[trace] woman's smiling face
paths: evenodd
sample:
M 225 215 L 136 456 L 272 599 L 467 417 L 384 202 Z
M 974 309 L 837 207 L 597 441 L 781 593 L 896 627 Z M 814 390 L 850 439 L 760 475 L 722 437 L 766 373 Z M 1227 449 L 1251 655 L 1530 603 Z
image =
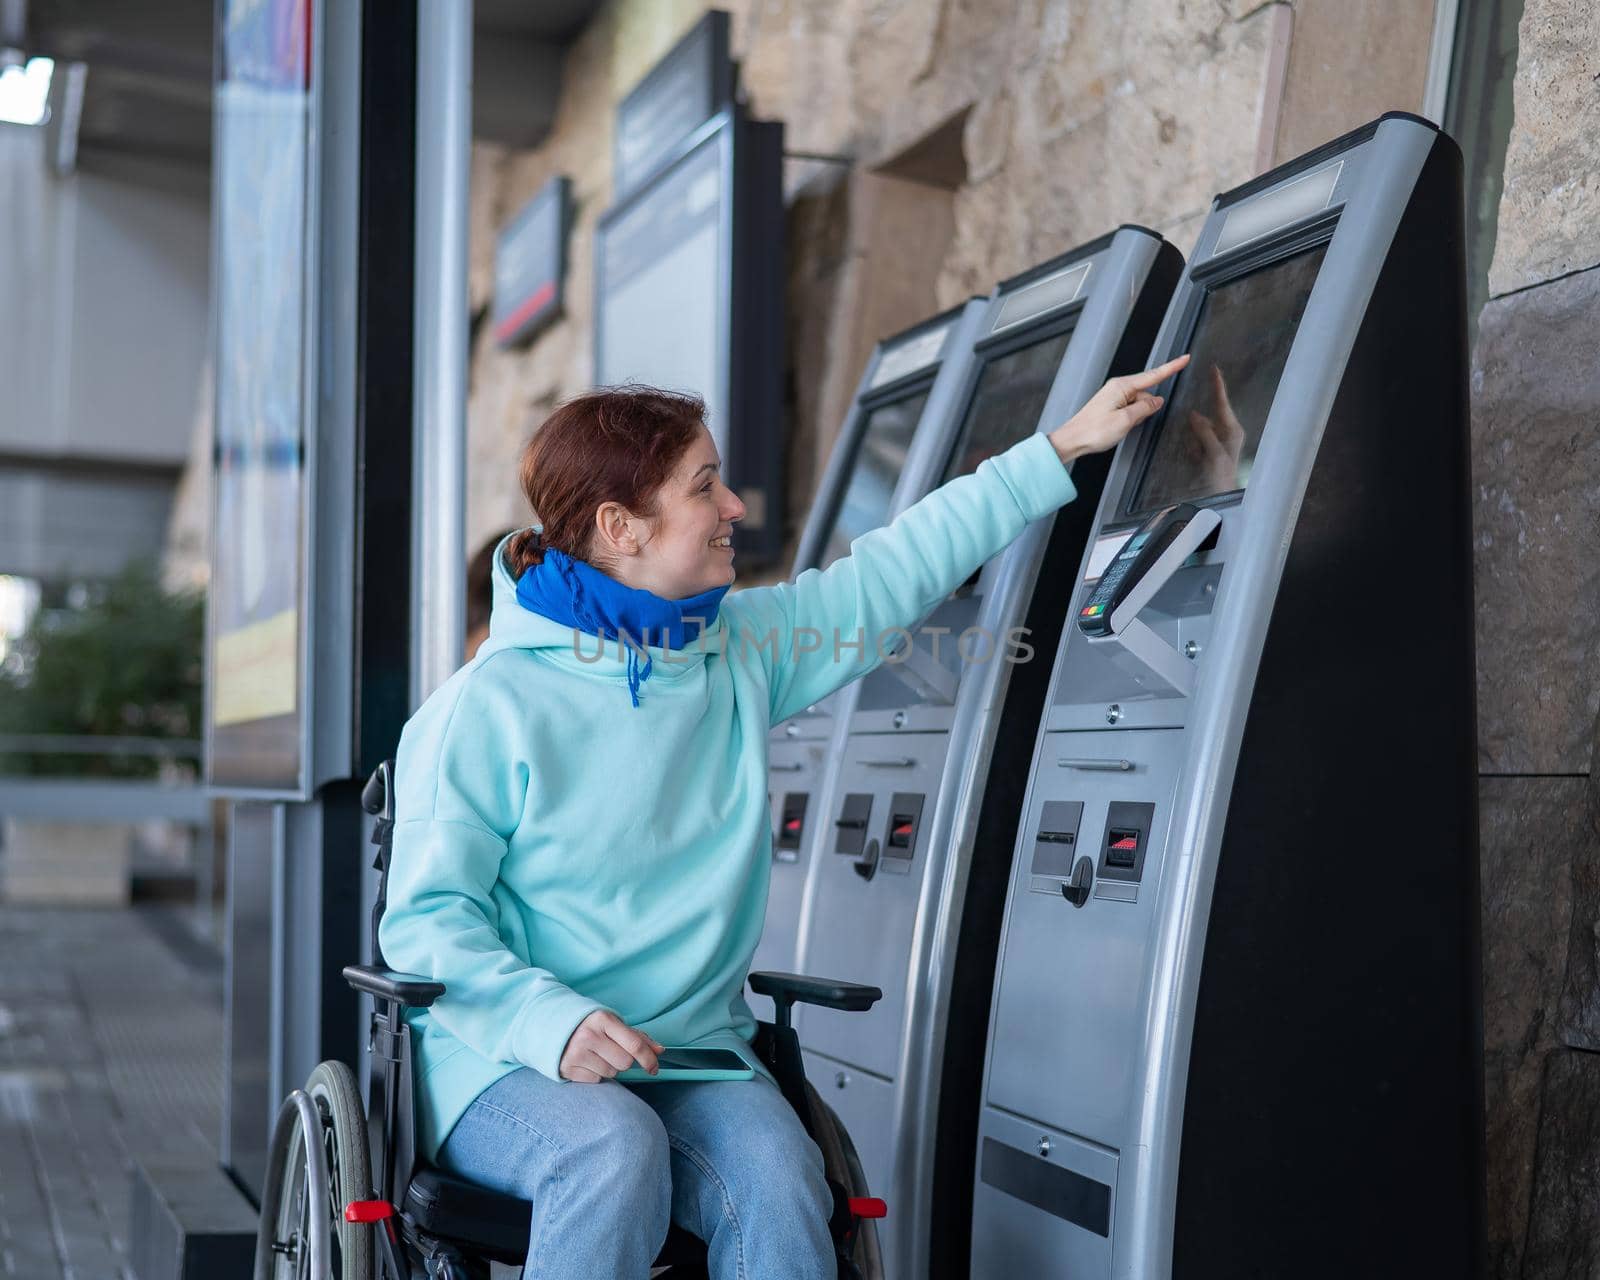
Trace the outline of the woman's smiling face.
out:
M 655 497 L 655 515 L 635 517 L 615 504 L 604 504 L 596 514 L 596 543 L 603 551 L 606 571 L 626 585 L 650 591 L 666 599 L 680 599 L 732 584 L 735 576 L 731 538 L 734 523 L 745 516 L 745 505 L 722 481 L 718 451 L 710 432 L 703 426 Z

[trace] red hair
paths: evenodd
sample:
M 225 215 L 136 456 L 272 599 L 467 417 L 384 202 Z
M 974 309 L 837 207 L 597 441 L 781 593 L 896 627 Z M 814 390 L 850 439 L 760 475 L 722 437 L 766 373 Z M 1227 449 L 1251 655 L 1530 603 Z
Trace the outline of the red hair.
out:
M 635 515 L 654 516 L 656 495 L 698 435 L 704 419 L 704 401 L 693 395 L 633 384 L 598 389 L 566 401 L 551 413 L 527 445 L 521 461 L 520 486 L 543 526 L 542 535 L 531 528 L 519 532 L 508 545 L 505 560 L 514 580 L 529 567 L 542 562 L 545 549 L 554 547 L 573 558 L 590 561 L 597 509 L 606 502 L 617 502 Z

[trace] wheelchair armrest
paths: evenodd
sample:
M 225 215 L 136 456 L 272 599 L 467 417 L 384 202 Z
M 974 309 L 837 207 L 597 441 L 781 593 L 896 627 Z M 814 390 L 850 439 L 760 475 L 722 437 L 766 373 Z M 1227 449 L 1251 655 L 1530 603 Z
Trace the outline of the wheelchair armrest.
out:
M 857 1012 L 869 1010 L 883 995 L 879 988 L 839 980 L 816 978 L 791 973 L 763 971 L 749 973 L 749 985 L 754 993 L 771 997 L 782 1009 L 796 1001 L 844 1011 Z
M 404 1006 L 414 1008 L 427 1008 L 446 991 L 445 983 L 412 974 L 399 973 L 388 969 L 362 965 L 347 965 L 342 972 L 347 983 L 357 990 L 368 993 L 379 999 L 395 1001 Z

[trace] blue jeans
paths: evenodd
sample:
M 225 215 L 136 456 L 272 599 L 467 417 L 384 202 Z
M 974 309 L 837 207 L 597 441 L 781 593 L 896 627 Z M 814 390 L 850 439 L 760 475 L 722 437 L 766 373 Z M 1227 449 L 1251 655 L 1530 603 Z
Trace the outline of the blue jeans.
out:
M 712 1280 L 836 1280 L 837 1271 L 827 1221 L 833 1207 L 820 1152 L 775 1086 L 765 1080 L 637 1085 L 560 1083 L 524 1067 L 496 1081 L 462 1114 L 437 1155 L 440 1166 L 474 1182 L 528 1200 L 534 1206 L 524 1277 L 645 1280 L 671 1221 L 707 1242 Z

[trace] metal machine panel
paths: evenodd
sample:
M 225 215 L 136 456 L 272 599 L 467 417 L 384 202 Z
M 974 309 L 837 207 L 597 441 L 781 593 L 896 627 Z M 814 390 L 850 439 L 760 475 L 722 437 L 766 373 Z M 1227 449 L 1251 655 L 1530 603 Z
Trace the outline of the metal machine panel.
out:
M 893 470 L 897 481 L 881 512 L 855 515 L 855 525 L 888 519 L 922 494 L 908 485 L 903 458 L 896 469 L 893 461 L 902 444 L 902 433 L 896 424 L 883 445 L 874 448 L 871 438 L 874 422 L 883 423 L 885 415 L 915 407 L 915 434 L 940 429 L 963 379 L 974 335 L 988 310 L 986 301 L 974 300 L 881 341 L 866 367 L 803 530 L 794 566 L 795 575 L 829 562 L 848 497 L 857 489 L 856 474 L 864 463 L 881 478 Z M 831 824 L 822 796 L 829 771 L 825 748 L 799 749 L 799 744 L 829 743 L 833 737 L 835 709 L 848 705 L 853 692 L 848 689 L 809 707 L 773 730 L 770 740 L 769 791 L 773 798 L 775 831 L 783 795 L 800 791 L 811 797 L 801 847 L 790 851 L 776 845 L 764 934 L 751 968 L 793 970 L 799 966 L 796 952 L 811 831 Z M 856 526 L 852 538 L 867 530 Z
M 1022 852 L 1015 869 L 1006 946 L 997 979 L 991 1036 L 1004 1050 L 992 1063 L 985 1098 L 990 1104 L 1109 1146 L 1119 1145 L 1127 1115 L 1129 1080 L 1124 1049 L 1139 1035 L 1144 962 L 1182 738 L 1178 730 L 1051 734 L 1045 736 L 1019 842 Z M 1100 869 L 1114 805 L 1154 804 L 1154 822 L 1141 853 L 1142 873 L 1133 902 L 1098 895 L 1111 884 Z M 1034 837 L 1044 823 L 1046 806 L 1065 803 L 1083 806 L 1074 860 L 1087 859 L 1094 868 L 1094 889 L 1078 907 L 1063 894 L 1072 876 L 1038 859 Z
M 802 1056 L 808 1080 L 821 1098 L 838 1116 L 848 1131 L 861 1162 L 870 1195 L 885 1195 L 893 1160 L 891 1117 L 891 1085 L 854 1066 L 811 1051 L 803 1051 Z
M 1010 1280 L 1014 1277 L 1102 1275 L 1110 1263 L 1111 1244 L 1106 1226 L 1115 1206 L 1118 1160 L 1115 1153 L 1052 1129 L 1000 1112 L 985 1113 L 979 1144 L 979 1176 L 975 1187 L 974 1280 Z
M 776 741 L 769 748 L 769 799 L 771 804 L 774 841 L 765 926 L 751 963 L 751 971 L 772 970 L 791 973 L 797 969 L 796 943 L 800 908 L 805 879 L 809 829 L 823 819 L 818 795 L 825 770 L 826 743 L 813 739 Z M 792 834 L 785 829 L 786 813 L 792 822 L 797 802 L 804 804 L 800 830 Z
M 949 737 L 938 733 L 894 736 L 864 735 L 851 739 L 842 766 L 853 787 L 827 815 L 827 826 L 835 824 L 850 796 L 871 797 L 866 829 L 847 833 L 861 837 L 861 853 L 837 853 L 831 840 L 816 858 L 809 918 L 828 922 L 826 930 L 816 930 L 802 944 L 801 961 L 805 971 L 880 986 L 885 996 L 867 1013 L 843 1013 L 815 1007 L 804 1008 L 798 1020 L 803 1045 L 888 1078 L 896 1074 L 900 1053 L 906 992 L 906 970 L 923 882 L 929 862 L 927 838 L 920 811 L 921 798 L 933 796 L 944 766 Z M 918 798 L 919 807 L 909 846 L 891 847 L 896 817 L 909 811 L 907 804 L 895 805 L 896 796 Z

